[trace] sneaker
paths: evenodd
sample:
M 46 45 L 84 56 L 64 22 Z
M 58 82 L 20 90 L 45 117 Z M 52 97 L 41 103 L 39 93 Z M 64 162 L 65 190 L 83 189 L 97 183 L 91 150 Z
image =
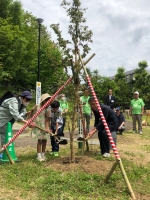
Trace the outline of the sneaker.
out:
M 51 152 L 50 155 L 54 155 L 54 152 Z
M 41 157 L 37 157 L 37 160 L 41 162 L 43 162 L 45 160 Z
M 108 153 L 104 153 L 103 156 L 105 158 L 110 157 L 110 154 Z
M 0 156 L 0 161 L 2 159 L 3 155 L 3 153 L 1 153 Z
M 44 156 L 42 156 L 43 160 L 46 161 L 48 159 Z
M 139 131 L 139 134 L 142 135 L 142 131 Z
M 137 133 L 135 132 L 137 131 L 133 131 L 133 134 Z
M 53 154 L 56 158 L 57 157 L 59 156 L 58 152 L 53 152 Z

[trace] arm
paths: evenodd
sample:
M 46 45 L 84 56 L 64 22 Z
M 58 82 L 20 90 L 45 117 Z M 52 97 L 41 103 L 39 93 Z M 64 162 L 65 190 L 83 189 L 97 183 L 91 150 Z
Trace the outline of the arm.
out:
M 132 115 L 132 107 L 130 105 L 130 108 L 129 113 L 131 117 Z
M 91 138 L 97 131 L 97 129 L 95 128 L 87 134 L 87 138 Z
M 57 136 L 58 130 L 58 122 L 56 122 L 56 129 L 55 133 Z
M 49 108 L 47 111 L 46 109 L 45 118 L 45 129 L 48 130 L 50 129 L 50 121 L 51 113 Z
M 145 114 L 144 113 L 144 106 L 142 106 L 141 111 L 141 115 Z

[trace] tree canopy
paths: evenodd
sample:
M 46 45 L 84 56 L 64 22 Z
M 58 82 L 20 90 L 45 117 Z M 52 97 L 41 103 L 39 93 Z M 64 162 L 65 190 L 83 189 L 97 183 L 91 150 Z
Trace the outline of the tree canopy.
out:
M 12 88 L 16 90 L 31 89 L 35 89 L 35 83 L 37 79 L 37 69 L 38 47 L 38 24 L 35 17 L 30 13 L 24 11 L 20 2 L 16 1 L 6 0 L 2 0 L 0 3 L 0 10 L 1 8 L 0 17 L 0 78 L 0 82 L 1 88 Z M 64 69 L 62 65 L 62 53 L 58 46 L 51 41 L 51 38 L 45 26 L 43 24 L 41 27 L 41 43 L 40 50 L 41 48 L 40 71 L 40 80 L 42 83 L 42 92 L 50 91 L 50 87 L 52 92 L 59 88 L 62 83 L 66 78 Z M 59 80 L 62 75 L 61 81 Z

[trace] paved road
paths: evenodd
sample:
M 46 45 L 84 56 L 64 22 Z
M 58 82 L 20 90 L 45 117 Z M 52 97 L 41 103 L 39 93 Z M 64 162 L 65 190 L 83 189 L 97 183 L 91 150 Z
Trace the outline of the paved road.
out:
M 13 131 L 14 135 L 18 130 L 20 130 L 23 125 L 19 124 L 20 123 L 15 123 L 13 126 Z M 131 130 L 132 130 L 132 122 L 127 120 L 126 121 L 125 123 L 126 131 Z M 28 127 L 19 135 L 22 136 L 29 136 L 29 132 L 31 131 Z M 78 138 L 79 137 L 78 133 L 78 129 L 76 129 L 74 134 L 74 138 Z M 70 132 L 66 130 L 65 133 L 65 138 L 70 138 L 69 133 Z M 96 134 L 91 138 L 97 138 L 97 134 Z M 93 128 L 92 126 L 91 129 Z

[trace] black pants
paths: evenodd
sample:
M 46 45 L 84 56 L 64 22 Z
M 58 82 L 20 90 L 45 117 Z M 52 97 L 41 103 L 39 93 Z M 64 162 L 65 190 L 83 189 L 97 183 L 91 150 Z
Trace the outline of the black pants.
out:
M 98 131 L 98 136 L 100 143 L 101 154 L 103 155 L 105 153 L 110 153 L 110 145 L 109 138 L 108 137 L 105 129 L 101 130 L 103 131 Z
M 52 136 L 50 136 L 50 140 L 52 148 L 52 152 L 58 152 L 59 150 L 59 144 L 58 144 L 56 139 Z M 58 129 L 58 135 L 60 134 L 61 136 L 62 132 L 62 128 L 64 127 L 62 127 Z M 52 126 L 51 125 L 52 132 L 55 133 L 55 128 Z M 58 136 L 56 137 L 60 140 L 60 137 Z

